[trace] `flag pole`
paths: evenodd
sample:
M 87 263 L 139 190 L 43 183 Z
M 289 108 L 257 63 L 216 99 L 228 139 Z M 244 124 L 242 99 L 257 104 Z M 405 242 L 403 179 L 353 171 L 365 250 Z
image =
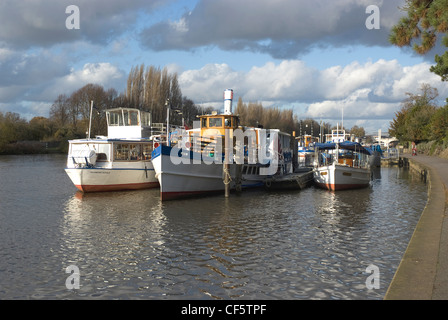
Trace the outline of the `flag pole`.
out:
M 92 115 L 93 105 L 93 101 L 91 101 L 90 114 L 89 125 L 88 136 L 89 141 L 90 139 L 91 133 L 91 129 Z

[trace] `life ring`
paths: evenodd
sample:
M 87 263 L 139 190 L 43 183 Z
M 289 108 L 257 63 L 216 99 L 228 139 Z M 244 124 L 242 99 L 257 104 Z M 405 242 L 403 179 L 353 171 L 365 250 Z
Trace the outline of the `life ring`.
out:
M 271 189 L 270 188 L 272 184 L 272 180 L 270 179 L 266 179 L 265 182 L 265 186 L 267 189 Z
M 155 142 L 154 145 L 154 149 L 159 147 L 159 143 L 157 142 Z

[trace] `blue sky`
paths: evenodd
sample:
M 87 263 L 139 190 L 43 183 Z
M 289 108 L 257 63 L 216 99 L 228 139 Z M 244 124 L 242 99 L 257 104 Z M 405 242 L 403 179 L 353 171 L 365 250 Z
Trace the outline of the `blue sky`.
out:
M 403 13 L 397 7 L 404 5 L 404 0 L 205 0 L 185 1 L 167 0 L 114 0 L 104 1 L 70 0 L 17 1 L 3 0 L 0 5 L 0 112 L 14 111 L 29 119 L 35 116 L 49 116 L 50 107 L 59 94 L 69 94 L 89 83 L 95 83 L 124 93 L 128 72 L 134 66 L 142 64 L 168 68 L 172 72 L 177 72 L 182 93 L 198 104 L 222 107 L 222 93 L 227 88 L 232 88 L 236 99 L 241 96 L 244 102 L 257 101 L 268 107 L 293 108 L 300 119 L 311 118 L 336 124 L 344 111 L 344 125 L 349 128 L 355 124 L 364 127 L 369 132 L 386 131 L 407 92 L 417 93 L 423 82 L 438 88 L 442 101 L 448 96 L 448 90 L 439 77 L 429 72 L 429 68 L 433 63 L 434 51 L 425 57 L 417 56 L 408 49 L 401 49 L 388 44 L 387 37 L 391 28 Z M 70 30 L 65 27 L 67 16 L 65 10 L 68 5 L 77 5 L 80 13 L 80 30 Z M 370 15 L 365 12 L 368 5 L 376 5 L 380 11 L 379 29 L 368 30 L 364 23 Z

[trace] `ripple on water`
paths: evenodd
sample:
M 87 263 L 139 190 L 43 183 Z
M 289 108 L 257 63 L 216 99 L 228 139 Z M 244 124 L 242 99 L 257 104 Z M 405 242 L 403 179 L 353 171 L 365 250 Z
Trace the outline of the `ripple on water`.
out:
M 4 184 L 0 184 L 0 272 L 9 276 L 0 278 L 0 298 L 67 299 L 335 299 L 381 299 L 397 267 L 426 201 L 426 186 L 416 180 L 411 184 L 409 174 L 398 168 L 381 168 L 381 179 L 373 181 L 371 188 L 335 193 L 313 188 L 295 192 L 275 192 L 251 191 L 226 199 L 222 196 L 160 203 L 158 190 L 150 190 L 83 195 L 76 193 L 62 170 L 66 159 L 46 157 L 36 162 L 8 163 L 8 171 L 3 170 L 4 164 L 0 158 L 0 178 L 11 180 L 22 173 L 32 173 L 39 185 L 51 184 L 51 192 L 35 186 L 24 188 L 23 183 L 10 183 L 6 193 Z M 65 268 L 72 264 L 78 265 L 81 275 L 81 289 L 74 291 L 65 289 Z M 381 290 L 367 290 L 365 284 L 367 276 L 366 268 L 373 263 L 381 270 Z M 60 171 L 54 179 L 54 171 L 59 165 Z

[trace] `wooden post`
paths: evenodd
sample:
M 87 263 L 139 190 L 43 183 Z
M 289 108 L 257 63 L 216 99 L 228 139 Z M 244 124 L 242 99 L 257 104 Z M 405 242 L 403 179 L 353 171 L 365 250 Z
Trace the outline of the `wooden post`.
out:
M 224 136 L 225 142 L 225 152 L 223 168 L 224 181 L 225 189 L 225 197 L 228 198 L 230 194 L 230 174 L 229 170 L 230 166 L 230 142 L 229 129 L 225 129 L 225 138 Z

